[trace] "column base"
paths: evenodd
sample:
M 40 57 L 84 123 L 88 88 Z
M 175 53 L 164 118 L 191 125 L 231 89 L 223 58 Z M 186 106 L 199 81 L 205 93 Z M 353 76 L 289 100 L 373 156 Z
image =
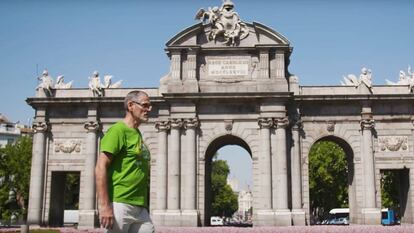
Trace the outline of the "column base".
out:
M 300 209 L 293 209 L 292 212 L 292 222 L 294 226 L 304 226 L 306 225 L 305 212 L 304 210 Z
M 273 210 L 258 210 L 256 213 L 256 219 L 254 219 L 253 225 L 256 226 L 274 226 L 275 224 L 275 219 Z
M 78 229 L 91 229 L 95 228 L 97 220 L 97 212 L 94 210 L 79 210 L 79 218 Z
M 378 208 L 365 208 L 363 209 L 362 210 L 362 224 L 369 225 L 381 225 L 381 210 Z
M 156 210 L 152 211 L 152 219 L 155 226 L 159 226 L 180 227 L 196 227 L 200 224 L 198 224 L 199 214 L 196 210 L 183 210 L 185 211 L 177 210 Z
M 276 210 L 274 213 L 275 221 L 275 225 L 278 226 L 291 226 L 292 224 L 292 217 L 291 213 L 289 209 L 282 209 L 280 210 Z

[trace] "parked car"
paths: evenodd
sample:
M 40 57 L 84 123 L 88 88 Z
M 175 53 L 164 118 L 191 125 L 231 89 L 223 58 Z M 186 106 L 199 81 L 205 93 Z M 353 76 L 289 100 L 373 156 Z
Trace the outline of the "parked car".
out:
M 223 226 L 223 219 L 220 217 L 216 216 L 212 216 L 210 219 L 210 225 L 213 226 Z

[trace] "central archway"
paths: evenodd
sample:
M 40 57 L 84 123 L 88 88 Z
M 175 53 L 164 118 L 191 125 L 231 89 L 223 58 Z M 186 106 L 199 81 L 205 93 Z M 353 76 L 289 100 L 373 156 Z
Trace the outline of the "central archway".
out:
M 236 145 L 241 147 L 245 149 L 249 154 L 251 158 L 252 156 L 251 149 L 247 143 L 239 137 L 230 134 L 226 135 L 220 136 L 212 141 L 207 148 L 205 155 L 205 186 L 204 184 L 205 190 L 205 199 L 204 206 L 205 210 L 204 221 L 204 225 L 206 226 L 210 225 L 211 209 L 212 200 L 211 191 L 211 184 L 212 160 L 216 152 L 221 148 L 228 145 Z
M 318 145 L 318 143 L 325 142 L 329 142 L 331 147 L 333 146 L 343 151 L 346 164 L 344 169 L 345 169 L 347 177 L 346 178 L 347 191 L 348 195 L 347 198 L 348 198 L 347 202 L 349 210 L 349 219 L 350 223 L 355 223 L 356 213 L 357 213 L 355 199 L 355 187 L 354 182 L 355 174 L 354 170 L 355 170 L 353 161 L 354 157 L 354 153 L 351 147 L 348 142 L 341 138 L 333 135 L 328 135 L 330 136 L 325 136 L 320 138 L 314 142 L 309 153 L 309 173 L 311 173 L 311 161 L 310 157 L 314 147 Z M 336 163 L 340 163 L 342 161 L 333 161 Z M 334 209 L 341 206 L 335 206 Z M 311 179 L 311 174 L 308 178 Z M 342 177 L 337 177 L 338 180 Z M 310 196 L 311 201 L 313 196 Z M 324 211 L 329 211 L 328 209 Z

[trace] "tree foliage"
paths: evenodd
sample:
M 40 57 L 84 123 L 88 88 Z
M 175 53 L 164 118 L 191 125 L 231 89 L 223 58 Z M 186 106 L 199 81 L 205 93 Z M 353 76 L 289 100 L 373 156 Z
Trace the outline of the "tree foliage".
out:
M 333 142 L 329 141 L 320 141 L 313 145 L 309 154 L 309 169 L 310 197 L 311 201 L 310 206 L 312 215 L 317 219 L 314 220 L 320 220 L 324 219 L 332 208 L 343 208 L 348 207 L 348 197 L 347 170 L 348 166 L 345 152 L 340 146 Z
M 2 219 L 9 219 L 11 214 L 14 213 L 18 215 L 23 214 L 25 217 L 28 202 L 30 178 L 30 174 L 32 151 L 32 138 L 26 136 L 20 138 L 13 144 L 6 145 L 6 147 L 0 149 L 0 177 L 1 181 L 0 190 L 0 204 Z M 13 190 L 13 194 L 9 192 Z
M 221 216 L 232 217 L 233 213 L 237 211 L 238 207 L 238 196 L 234 193 L 232 189 L 227 183 L 227 178 L 230 171 L 228 164 L 225 160 L 213 160 L 212 163 L 211 184 L 212 188 L 212 216 Z
M 391 208 L 395 210 L 399 210 L 400 208 L 399 197 L 400 199 L 400 172 L 389 170 L 387 170 L 383 172 L 381 180 L 381 197 L 382 207 L 389 208 Z

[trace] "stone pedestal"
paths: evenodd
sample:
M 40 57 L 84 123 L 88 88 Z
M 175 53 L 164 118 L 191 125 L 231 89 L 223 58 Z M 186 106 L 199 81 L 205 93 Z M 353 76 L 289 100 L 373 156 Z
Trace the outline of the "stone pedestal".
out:
M 198 212 L 195 210 L 183 210 L 181 214 L 181 226 L 190 227 L 197 227 L 198 225 Z
M 294 226 L 306 226 L 305 211 L 301 209 L 293 209 L 291 215 L 292 213 L 292 222 Z
M 177 210 L 154 210 L 152 213 L 152 219 L 155 226 L 181 227 L 197 227 L 198 225 L 199 213 L 195 210 L 183 210 L 185 211 Z
M 79 218 L 78 229 L 90 229 L 95 227 L 96 218 L 97 216 L 97 212 L 94 210 L 79 210 Z
M 366 225 L 380 225 L 381 223 L 381 210 L 378 208 L 366 208 L 362 209 L 362 223 Z
M 278 226 L 291 226 L 292 224 L 292 215 L 289 209 L 285 209 L 283 210 L 276 210 L 274 213 L 275 225 Z
M 256 219 L 254 222 L 254 226 L 273 226 L 275 225 L 275 221 L 274 212 L 271 210 L 258 210 L 256 214 Z

